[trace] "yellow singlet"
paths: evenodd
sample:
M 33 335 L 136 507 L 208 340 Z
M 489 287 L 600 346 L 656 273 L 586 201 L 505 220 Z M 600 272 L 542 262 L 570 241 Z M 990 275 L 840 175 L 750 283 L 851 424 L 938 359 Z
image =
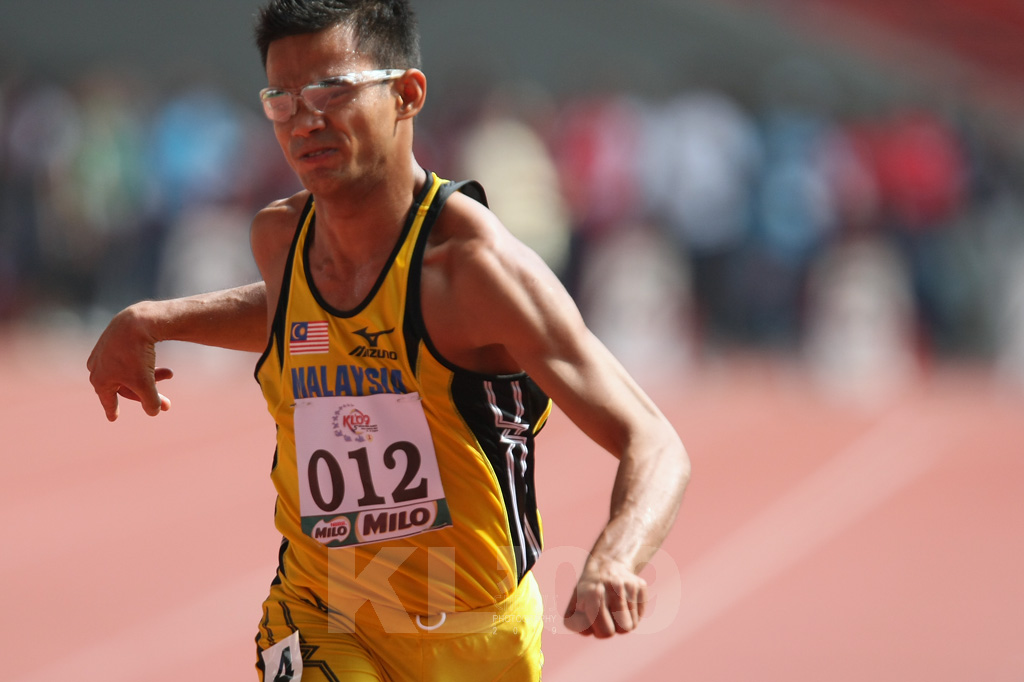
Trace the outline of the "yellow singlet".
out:
M 284 537 L 276 581 L 326 610 L 345 613 L 350 599 L 353 613 L 365 600 L 413 614 L 469 611 L 497 603 L 509 596 L 536 561 L 541 549 L 541 522 L 536 506 L 533 471 L 534 438 L 549 414 L 551 403 L 527 375 L 493 376 L 464 371 L 443 359 L 430 343 L 420 311 L 420 274 L 428 233 L 449 196 L 458 188 L 470 195 L 477 185 L 455 185 L 432 174 L 413 204 L 401 237 L 367 299 L 352 311 L 335 310 L 324 301 L 309 273 L 308 254 L 316 230 L 316 206 L 309 200 L 294 239 L 268 346 L 256 366 L 256 376 L 278 428 L 272 479 L 278 493 L 274 522 Z

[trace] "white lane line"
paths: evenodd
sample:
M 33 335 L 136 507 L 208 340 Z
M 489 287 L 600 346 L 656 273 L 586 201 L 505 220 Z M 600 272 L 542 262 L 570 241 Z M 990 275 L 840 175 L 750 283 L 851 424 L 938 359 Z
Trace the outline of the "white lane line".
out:
M 959 432 L 958 423 L 941 414 L 930 415 L 920 406 L 911 406 L 892 413 L 704 555 L 683 569 L 677 579 L 665 580 L 661 566 L 652 589 L 657 599 L 653 623 L 643 622 L 633 635 L 589 643 L 581 652 L 552 670 L 545 670 L 545 680 L 552 682 L 597 678 L 605 682 L 627 682 L 637 670 L 635 665 L 623 666 L 623 661 L 654 661 L 680 647 L 681 643 L 835 536 L 929 471 L 955 444 Z M 657 612 L 658 605 L 681 612 Z
M 153 675 L 154 666 L 171 669 L 177 664 L 200 659 L 224 648 L 225 642 L 236 638 L 239 631 L 255 634 L 260 615 L 260 604 L 268 591 L 274 570 L 262 569 L 234 580 L 225 587 L 209 593 L 174 610 L 168 611 L 148 623 L 121 631 L 98 643 L 75 651 L 19 678 L 19 682 L 58 682 L 66 680 L 82 680 L 101 679 L 105 682 L 137 682 Z M 183 634 L 187 637 L 187 647 L 183 643 Z M 255 643 L 252 658 L 255 662 Z

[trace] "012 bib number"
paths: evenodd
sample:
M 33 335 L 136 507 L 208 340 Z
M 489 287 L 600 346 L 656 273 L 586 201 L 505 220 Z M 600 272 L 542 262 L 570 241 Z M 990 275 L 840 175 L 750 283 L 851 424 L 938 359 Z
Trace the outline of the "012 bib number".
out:
M 316 398 L 297 401 L 295 408 L 295 430 L 300 509 L 303 532 L 326 547 L 345 547 L 409 536 L 452 525 L 441 481 L 436 454 L 418 394 L 378 394 L 373 396 Z

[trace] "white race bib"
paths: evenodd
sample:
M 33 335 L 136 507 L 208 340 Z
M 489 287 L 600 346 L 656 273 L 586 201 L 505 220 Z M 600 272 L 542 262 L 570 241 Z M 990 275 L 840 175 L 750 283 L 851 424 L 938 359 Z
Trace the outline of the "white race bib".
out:
M 268 682 L 301 682 L 303 667 L 299 631 L 295 630 L 290 636 L 271 647 L 262 651 L 261 655 L 264 665 L 264 679 Z
M 301 519 L 303 532 L 327 547 L 345 547 L 410 536 L 451 525 L 451 518 L 442 485 L 435 451 L 419 395 L 412 393 L 347 397 L 343 396 L 303 399 L 296 402 L 294 415 Z

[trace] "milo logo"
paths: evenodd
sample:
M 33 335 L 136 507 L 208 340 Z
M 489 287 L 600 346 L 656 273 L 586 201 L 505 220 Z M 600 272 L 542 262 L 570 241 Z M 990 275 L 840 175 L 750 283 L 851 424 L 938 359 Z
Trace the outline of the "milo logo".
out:
M 317 522 L 310 533 L 312 537 L 323 545 L 332 546 L 339 546 L 345 542 L 349 537 L 352 529 L 351 523 L 346 516 L 341 516 L 331 520 L 321 520 Z

